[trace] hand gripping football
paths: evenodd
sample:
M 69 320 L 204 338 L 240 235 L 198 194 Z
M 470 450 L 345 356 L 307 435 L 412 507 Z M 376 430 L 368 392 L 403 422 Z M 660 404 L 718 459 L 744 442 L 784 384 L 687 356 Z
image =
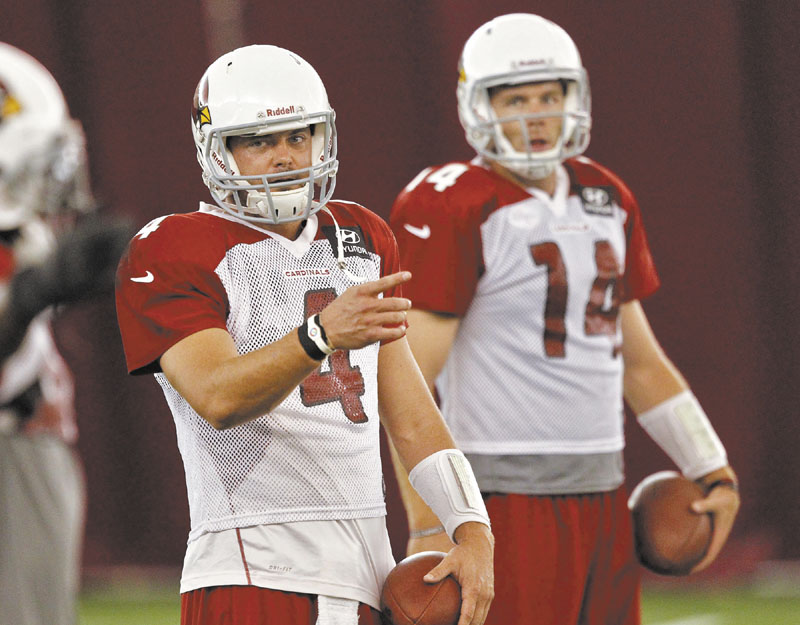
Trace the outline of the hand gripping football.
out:
M 423 577 L 445 557 L 443 552 L 427 551 L 407 557 L 395 566 L 386 578 L 381 595 L 381 608 L 385 625 L 457 625 L 461 606 L 461 588 L 453 577 L 449 576 L 440 582 L 433 584 L 423 582 Z
M 686 575 L 707 553 L 713 533 L 713 518 L 711 514 L 696 514 L 690 507 L 693 501 L 703 498 L 706 493 L 700 485 L 673 471 L 662 471 L 648 476 L 638 484 L 630 496 L 628 504 L 633 516 L 635 545 L 638 558 L 642 565 L 657 573 L 665 575 Z

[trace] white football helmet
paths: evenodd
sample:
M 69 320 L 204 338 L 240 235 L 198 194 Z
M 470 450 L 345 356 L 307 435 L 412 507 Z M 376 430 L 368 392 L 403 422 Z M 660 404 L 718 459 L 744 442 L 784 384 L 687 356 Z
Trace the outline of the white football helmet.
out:
M 466 42 L 460 60 L 457 93 L 459 117 L 469 143 L 482 157 L 496 162 L 524 178 L 534 180 L 545 178 L 559 162 L 582 153 L 588 147 L 591 123 L 591 103 L 588 77 L 575 44 L 567 33 L 556 24 L 537 15 L 517 13 L 497 17 L 478 28 Z M 498 119 L 490 105 L 489 88 L 503 85 L 515 85 L 547 81 L 561 81 L 566 88 L 561 137 L 554 148 L 541 152 L 528 149 L 524 152 L 515 150 L 503 132 L 501 123 L 519 122 L 523 137 L 528 137 L 527 121 L 544 117 L 553 117 L 553 113 L 520 115 Z
M 306 218 L 324 206 L 332 196 L 338 167 L 335 114 L 329 103 L 324 85 L 314 68 L 299 56 L 285 49 L 268 45 L 254 45 L 237 49 L 222 56 L 209 66 L 199 83 L 195 93 L 192 120 L 198 160 L 203 170 L 203 179 L 217 204 L 224 210 L 242 219 L 257 223 L 279 224 Z M 230 136 L 263 135 L 310 126 L 312 133 L 312 166 L 307 168 L 255 176 L 242 176 L 226 142 Z
M 11 45 L 0 43 L 0 232 L 16 229 L 36 216 L 53 214 L 64 209 L 83 211 L 93 208 L 94 204 L 89 188 L 87 161 L 84 133 L 79 122 L 70 118 L 64 96 L 52 75 L 37 60 Z

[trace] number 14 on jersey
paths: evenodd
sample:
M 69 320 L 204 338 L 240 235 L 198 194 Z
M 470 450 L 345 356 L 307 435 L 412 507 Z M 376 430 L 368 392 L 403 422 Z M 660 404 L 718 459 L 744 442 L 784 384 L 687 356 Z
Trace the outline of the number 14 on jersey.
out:
M 531 246 L 530 251 L 533 260 L 536 265 L 548 267 L 548 285 L 544 316 L 544 345 L 547 357 L 562 358 L 566 356 L 566 347 L 567 333 L 565 321 L 569 288 L 567 271 L 560 248 L 553 242 L 546 242 Z M 617 320 L 620 302 L 619 283 L 619 263 L 610 242 L 606 240 L 595 241 L 594 254 L 597 274 L 592 284 L 584 314 L 584 330 L 586 335 L 615 335 L 617 330 Z

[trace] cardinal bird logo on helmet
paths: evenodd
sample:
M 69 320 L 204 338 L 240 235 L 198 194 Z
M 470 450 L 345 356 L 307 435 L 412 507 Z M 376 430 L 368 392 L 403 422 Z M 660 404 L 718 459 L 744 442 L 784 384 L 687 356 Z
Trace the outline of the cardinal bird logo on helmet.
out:
M 0 81 L 0 123 L 2 123 L 5 119 L 21 112 L 22 108 L 19 101 L 15 97 L 10 94 L 4 84 Z
M 200 128 L 204 125 L 212 123 L 210 112 L 207 104 L 209 88 L 207 76 L 203 76 L 196 89 L 193 101 L 193 106 L 192 117 L 197 127 Z

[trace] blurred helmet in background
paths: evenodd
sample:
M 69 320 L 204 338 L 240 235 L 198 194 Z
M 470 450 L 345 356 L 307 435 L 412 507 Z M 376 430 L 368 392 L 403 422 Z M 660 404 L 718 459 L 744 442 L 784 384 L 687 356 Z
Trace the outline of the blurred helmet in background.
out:
M 89 185 L 85 140 L 81 124 L 70 117 L 64 97 L 56 81 L 46 68 L 28 54 L 8 44 L 0 43 L 0 231 L 15 230 L 36 217 L 56 214 L 65 211 L 86 212 L 94 207 Z
M 582 153 L 588 147 L 591 124 L 591 102 L 588 78 L 576 46 L 568 34 L 558 25 L 537 15 L 517 13 L 497 17 L 479 27 L 467 40 L 460 59 L 457 92 L 459 117 L 469 143 L 478 154 L 528 179 L 543 179 L 562 161 Z M 502 129 L 502 124 L 512 122 L 519 123 L 524 134 L 526 123 L 535 118 L 553 117 L 553 113 L 521 115 L 498 119 L 491 106 L 489 90 L 494 87 L 544 82 L 559 81 L 565 88 L 565 105 L 562 115 L 561 136 L 556 146 L 546 151 L 515 151 Z

